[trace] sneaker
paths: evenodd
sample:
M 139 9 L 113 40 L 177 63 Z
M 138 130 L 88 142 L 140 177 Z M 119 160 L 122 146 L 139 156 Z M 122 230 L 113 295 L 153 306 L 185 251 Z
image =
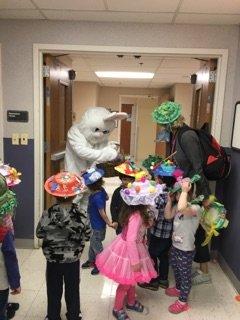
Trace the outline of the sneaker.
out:
M 19 303 L 8 303 L 7 306 L 7 319 L 11 319 L 14 318 L 16 312 L 19 308 L 20 307 Z
M 114 310 L 112 312 L 113 316 L 118 320 L 130 320 L 130 319 L 127 314 L 127 313 L 122 309 L 118 311 Z
M 98 275 L 99 273 L 99 271 L 97 267 L 96 266 L 92 269 L 91 274 L 92 275 Z
M 173 288 L 168 288 L 165 290 L 165 294 L 171 297 L 179 297 L 180 293 L 180 289 L 179 291 L 176 287 L 171 287 Z
M 169 286 L 169 281 L 167 280 L 159 280 L 158 283 L 159 283 L 159 287 L 164 288 L 162 289 L 167 289 Z
M 81 267 L 82 267 L 82 269 L 94 268 L 94 263 L 88 260 L 84 263 L 83 263 Z
M 178 314 L 188 310 L 189 309 L 189 305 L 186 303 L 182 303 L 178 300 L 176 301 L 171 305 L 170 305 L 168 309 L 169 311 L 170 312 L 174 314 Z
M 135 305 L 132 305 L 126 304 L 126 309 L 131 310 L 129 311 L 133 311 L 144 314 L 145 315 L 147 315 L 149 312 L 148 308 L 144 306 L 138 301 L 136 300 L 134 304 Z
M 198 273 L 195 277 L 192 278 L 192 285 L 208 284 L 212 282 L 211 277 L 211 275 L 209 273 L 207 274 L 200 272 L 202 273 Z
M 153 291 L 157 291 L 159 288 L 159 282 L 157 281 L 150 281 L 150 283 L 138 283 L 138 286 L 142 288 L 148 289 Z
M 199 274 L 200 273 L 202 272 L 197 268 L 192 268 L 191 275 L 192 279 L 193 278 Z

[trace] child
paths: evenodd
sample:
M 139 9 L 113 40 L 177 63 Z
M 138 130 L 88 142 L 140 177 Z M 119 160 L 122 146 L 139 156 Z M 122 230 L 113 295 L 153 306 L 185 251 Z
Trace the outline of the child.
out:
M 0 161 L 0 174 L 1 174 L 5 177 L 9 190 L 11 190 L 21 182 L 20 178 L 22 174 L 15 169 L 16 168 L 11 167 L 7 164 L 5 164 Z M 7 307 L 7 319 L 10 319 L 14 318 L 16 312 L 19 308 L 20 307 L 19 303 L 13 302 L 8 302 Z M 14 235 L 14 229 L 12 221 L 12 215 L 14 218 L 15 214 L 14 213 L 15 209 L 13 209 L 13 214 L 8 217 L 9 222 L 8 222 L 11 226 L 11 228 Z
M 79 286 L 80 278 L 79 272 L 80 268 L 79 259 L 84 248 L 85 243 L 90 237 L 90 229 L 86 224 L 87 218 L 84 212 L 80 212 L 76 204 L 71 203 L 76 195 L 84 191 L 84 186 L 80 177 L 72 173 L 62 172 L 49 178 L 45 183 L 45 190 L 56 198 L 57 203 L 44 212 L 37 227 L 36 233 L 38 238 L 43 239 L 42 249 L 47 261 L 46 274 L 47 296 L 48 303 L 47 310 L 47 315 L 46 319 L 51 320 L 60 319 L 61 309 L 61 300 L 63 289 L 63 282 L 65 287 L 65 299 L 67 308 L 67 312 L 66 316 L 68 320 L 73 320 L 82 319 L 80 308 Z
M 88 206 L 88 213 L 92 230 L 92 234 L 90 240 L 90 244 L 88 256 L 88 260 L 82 264 L 82 268 L 85 269 L 92 267 L 91 275 L 98 275 L 99 271 L 95 264 L 96 255 L 102 251 L 103 247 L 102 242 L 104 241 L 106 232 L 106 225 L 111 227 L 116 228 L 116 223 L 111 223 L 106 213 L 106 201 L 108 200 L 108 196 L 103 186 L 104 182 L 102 178 L 104 174 L 103 170 L 95 168 L 91 168 L 82 175 L 84 179 L 86 185 L 91 193 L 89 197 Z
M 123 228 L 122 233 L 101 253 L 97 257 L 96 264 L 101 273 L 119 284 L 116 293 L 115 302 L 113 310 L 113 316 L 119 320 L 130 320 L 124 309 L 125 297 L 127 302 L 126 308 L 133 311 L 147 314 L 147 309 L 140 302 L 136 300 L 135 293 L 135 285 L 139 282 L 148 282 L 157 276 L 156 272 L 143 240 L 144 235 L 149 222 L 149 216 L 147 210 L 147 205 L 153 205 L 156 197 L 161 191 L 161 187 L 158 185 L 155 186 L 153 181 L 144 180 L 142 176 L 139 182 L 136 177 L 136 180 L 132 185 L 120 192 L 123 199 L 126 204 L 123 209 L 121 217 Z
M 151 257 L 154 262 L 156 272 L 158 273 L 158 277 L 155 279 L 153 279 L 148 283 L 139 284 L 139 286 L 150 290 L 157 291 L 160 287 L 166 289 L 169 285 L 168 277 L 169 269 L 169 251 L 172 245 L 172 241 L 173 219 L 165 219 L 164 214 L 164 210 L 167 203 L 168 195 L 168 189 L 173 187 L 177 177 L 183 174 L 182 170 L 177 169 L 176 166 L 171 163 L 163 163 L 154 169 L 153 172 L 156 180 L 160 183 L 166 186 L 164 192 L 159 195 L 156 200 L 156 204 L 157 214 L 154 220 L 154 225 L 150 228 L 149 243 L 149 253 Z
M 0 173 L 0 250 L 0 315 L 0 320 L 7 320 L 7 310 L 9 291 L 9 286 L 12 290 L 11 294 L 15 295 L 21 293 L 20 281 L 20 277 L 18 263 L 14 243 L 14 239 L 12 222 L 11 218 L 12 212 L 16 204 L 16 199 L 14 193 L 9 190 L 7 186 L 6 180 Z
M 195 234 L 200 221 L 202 210 L 200 206 L 187 202 L 194 198 L 190 192 L 192 186 L 189 179 L 186 178 L 181 181 L 181 193 L 177 193 L 176 198 L 178 202 L 177 207 L 173 202 L 172 196 L 169 195 L 167 204 L 165 210 L 165 218 L 170 219 L 174 217 L 173 237 L 172 238 L 173 245 L 171 251 L 170 260 L 174 273 L 176 283 L 175 287 L 166 289 L 165 293 L 169 296 L 178 297 L 177 301 L 168 307 L 171 313 L 177 314 L 188 310 L 189 308 L 187 301 L 191 288 L 191 277 L 192 267 L 195 251 Z
M 3 164 L 0 160 L 0 174 L 1 174 L 5 177 L 7 185 L 10 191 L 22 181 L 20 179 L 21 173 L 17 171 L 14 167 L 9 166 L 8 164 Z M 12 319 L 15 315 L 16 311 L 18 310 L 20 306 L 19 303 L 8 302 L 7 307 L 7 319 Z M 8 222 L 7 223 L 10 227 L 12 231 L 12 232 L 14 236 L 14 227 L 12 222 L 12 218 L 15 214 L 14 213 L 15 209 L 13 209 L 12 215 L 8 215 L 8 219 L 7 217 Z
M 136 168 L 134 163 L 129 161 L 127 161 L 119 165 L 114 168 L 118 173 L 119 178 L 121 181 L 121 185 L 117 188 L 115 189 L 111 200 L 110 209 L 112 220 L 112 221 L 117 223 L 117 227 L 116 232 L 117 235 L 121 233 L 122 229 L 122 228 L 119 222 L 119 216 L 121 211 L 124 204 L 124 202 L 120 194 L 120 190 L 127 188 L 127 187 L 129 183 L 133 183 L 135 179 L 135 174 L 140 170 Z

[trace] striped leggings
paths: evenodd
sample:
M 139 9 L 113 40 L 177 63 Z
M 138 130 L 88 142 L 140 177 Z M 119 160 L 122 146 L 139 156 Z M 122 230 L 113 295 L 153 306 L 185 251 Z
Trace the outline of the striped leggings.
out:
M 183 302 L 187 302 L 188 298 L 191 288 L 192 278 L 191 280 L 192 264 L 194 258 L 195 252 L 196 251 L 183 251 L 178 249 L 174 247 L 172 247 L 170 254 L 170 263 L 173 269 L 175 278 L 176 286 L 176 287 L 180 292 L 179 300 Z

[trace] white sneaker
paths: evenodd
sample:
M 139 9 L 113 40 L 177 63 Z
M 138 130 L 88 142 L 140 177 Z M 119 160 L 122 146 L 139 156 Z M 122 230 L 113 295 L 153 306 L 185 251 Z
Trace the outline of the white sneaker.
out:
M 212 282 L 211 277 L 211 276 L 208 272 L 208 274 L 203 273 L 199 270 L 198 272 L 199 273 L 195 275 L 192 279 L 192 285 L 208 284 Z M 199 272 L 200 271 L 200 274 Z

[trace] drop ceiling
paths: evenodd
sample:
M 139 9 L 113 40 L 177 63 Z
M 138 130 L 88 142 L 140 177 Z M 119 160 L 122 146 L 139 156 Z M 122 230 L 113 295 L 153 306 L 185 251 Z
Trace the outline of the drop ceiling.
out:
M 101 53 L 86 53 L 82 54 L 76 54 L 64 55 L 57 58 L 76 71 L 76 81 L 82 81 L 95 82 L 102 86 L 127 87 L 154 88 L 164 88 L 169 87 L 176 83 L 190 83 L 190 78 L 191 74 L 198 72 L 200 68 L 201 60 L 189 57 L 166 57 L 143 54 L 137 58 L 133 55 L 127 54 L 122 57 L 118 57 L 117 54 Z M 95 75 L 95 71 L 121 71 L 144 72 L 154 72 L 154 79 L 123 79 L 99 78 Z
M 219 24 L 223 25 L 227 24 L 232 25 L 240 23 L 240 0 L 66 0 L 0 0 L 0 19 L 33 19 L 56 20 L 99 21 L 122 22 L 162 23 L 181 24 L 181 23 L 200 24 Z

